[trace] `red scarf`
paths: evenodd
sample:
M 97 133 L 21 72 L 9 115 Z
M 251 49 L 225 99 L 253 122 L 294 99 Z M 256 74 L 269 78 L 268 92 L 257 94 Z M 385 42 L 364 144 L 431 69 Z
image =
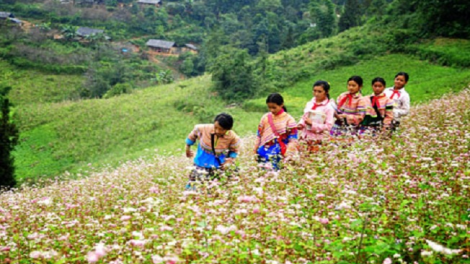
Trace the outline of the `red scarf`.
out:
M 372 106 L 376 105 L 378 109 L 379 107 L 380 109 L 379 97 L 380 96 L 373 96 L 372 99 Z
M 353 94 L 350 94 L 350 93 L 346 95 L 340 102 L 338 106 L 338 109 L 340 109 L 349 98 L 349 107 L 351 107 L 351 105 L 353 98 Z
M 400 98 L 400 94 L 398 90 L 393 90 L 393 92 L 390 98 L 391 99 L 393 99 L 394 95 L 395 95 L 399 96 L 397 97 Z
M 320 103 L 318 104 L 315 102 L 312 107 L 311 110 L 316 110 L 317 107 L 323 105 Z M 329 100 L 330 99 L 328 99 L 325 105 L 328 104 Z

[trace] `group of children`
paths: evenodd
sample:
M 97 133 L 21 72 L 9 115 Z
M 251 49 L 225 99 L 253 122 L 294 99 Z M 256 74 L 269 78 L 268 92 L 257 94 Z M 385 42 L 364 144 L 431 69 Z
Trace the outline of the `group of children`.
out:
M 330 86 L 328 82 L 319 80 L 313 84 L 313 97 L 306 105 L 303 116 L 298 122 L 288 113 L 282 96 L 277 93 L 270 94 L 266 100 L 269 112 L 263 115 L 258 126 L 257 137 L 253 152 L 257 161 L 268 165 L 275 169 L 279 169 L 279 163 L 298 151 L 300 145 L 305 146 L 307 152 L 316 152 L 324 141 L 337 138 L 344 135 L 360 136 L 366 133 L 377 135 L 390 133 L 398 128 L 402 117 L 408 114 L 410 109 L 410 98 L 405 88 L 410 76 L 404 72 L 399 72 L 395 77 L 393 87 L 387 88 L 385 80 L 380 77 L 374 78 L 371 83 L 373 91 L 371 95 L 363 96 L 361 92 L 363 85 L 363 79 L 359 76 L 353 76 L 348 79 L 347 84 L 348 91 L 340 94 L 336 101 L 329 97 Z M 190 182 L 186 188 L 190 188 L 191 182 L 214 176 L 217 170 L 223 170 L 233 163 L 238 154 L 238 147 L 241 139 L 232 131 L 233 119 L 229 114 L 222 113 L 215 117 L 214 124 L 196 125 L 186 140 L 186 156 L 192 158 L 193 154 L 190 148 L 199 139 L 197 153 L 194 159 L 195 168 L 190 175 Z

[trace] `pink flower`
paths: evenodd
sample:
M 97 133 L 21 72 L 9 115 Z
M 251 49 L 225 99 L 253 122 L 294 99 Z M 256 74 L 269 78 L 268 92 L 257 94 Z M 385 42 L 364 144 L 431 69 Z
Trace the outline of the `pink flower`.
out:
M 158 188 L 159 187 L 154 186 L 149 189 L 150 192 L 158 194 L 160 192 Z
M 175 264 L 177 263 L 179 259 L 177 257 L 169 256 L 165 256 L 164 260 L 167 261 L 164 263 L 169 264 Z
M 383 262 L 383 264 L 392 264 L 392 260 L 390 258 L 386 258 Z
M 322 224 L 328 224 L 329 222 L 330 221 L 326 218 L 323 218 L 319 219 L 319 222 Z
M 121 221 L 126 221 L 131 219 L 131 216 L 125 215 L 121 217 Z
M 169 226 L 165 226 L 167 225 L 160 227 L 160 231 L 169 231 L 173 230 L 173 228 Z
M 258 208 L 254 208 L 252 212 L 255 214 L 260 213 L 260 209 Z
M 104 257 L 106 254 L 106 248 L 103 243 L 99 243 L 96 245 L 95 252 L 95 253 L 98 257 L 99 258 Z
M 249 202 L 253 202 L 257 201 L 256 197 L 254 196 L 241 196 L 237 198 L 238 202 L 244 202 L 248 203 Z
M 89 263 L 94 263 L 98 262 L 99 258 L 99 256 L 93 251 L 89 252 L 87 255 L 87 259 Z
M 7 246 L 4 247 L 0 250 L 6 252 L 7 252 L 11 250 L 11 248 Z
M 157 255 L 153 255 L 152 258 L 152 262 L 155 264 L 159 264 L 163 262 L 164 262 L 164 260 L 161 256 Z
M 144 240 L 130 240 L 130 244 L 133 246 L 139 247 L 143 247 L 145 245 L 146 241 Z
M 218 225 L 216 228 L 216 230 L 225 235 L 226 234 L 230 232 L 231 231 L 236 231 L 237 229 L 238 228 L 234 225 L 229 226 L 231 227 L 225 227 L 221 225 Z
M 39 251 L 32 251 L 29 256 L 31 257 L 29 258 L 36 259 L 40 258 L 42 257 L 42 253 Z

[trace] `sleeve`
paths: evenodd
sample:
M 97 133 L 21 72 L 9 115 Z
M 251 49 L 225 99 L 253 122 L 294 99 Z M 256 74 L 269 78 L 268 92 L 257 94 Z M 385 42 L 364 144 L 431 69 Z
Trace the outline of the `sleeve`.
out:
M 298 123 L 300 125 L 305 126 L 305 122 L 304 118 L 306 118 L 308 113 L 308 107 L 309 103 L 307 103 L 304 109 L 304 113 L 300 119 Z
M 235 136 L 231 143 L 230 142 L 228 156 L 231 158 L 236 158 L 238 156 L 239 148 L 241 141 L 239 136 L 235 134 Z
M 337 105 L 336 110 L 339 114 L 340 113 L 342 112 L 341 109 L 342 106 L 339 105 L 341 100 L 343 96 L 343 94 L 340 94 L 337 98 L 336 103 L 336 107 Z
M 288 139 L 289 141 L 294 139 L 295 141 L 297 138 L 297 124 L 295 120 L 292 116 L 289 115 L 289 118 L 287 122 L 287 129 L 289 129 Z
M 305 113 L 304 111 L 304 113 L 300 119 L 298 123 L 300 125 L 305 126 L 305 122 L 304 118 L 306 118 L 308 114 L 309 113 Z
M 403 94 L 401 101 L 400 99 L 401 105 L 402 106 L 393 109 L 394 113 L 397 118 L 408 115 L 410 110 L 410 98 L 408 94 L 406 93 L 407 94 Z
M 264 116 L 263 116 L 260 121 L 259 126 L 258 124 L 257 136 L 255 142 L 254 149 L 254 151 L 256 154 L 259 147 L 261 142 L 261 138 L 264 128 L 263 122 Z
M 200 132 L 199 125 L 196 125 L 192 131 L 189 134 L 185 141 L 187 145 L 192 146 L 200 136 Z
M 316 133 L 321 133 L 325 131 L 330 131 L 333 126 L 334 122 L 334 108 L 329 105 L 327 105 L 325 109 L 326 118 L 324 124 L 312 123 L 312 125 L 311 130 Z
M 365 97 L 361 97 L 358 101 L 356 109 L 356 113 L 347 116 L 347 120 L 348 124 L 359 125 L 364 119 L 366 111 L 366 104 Z

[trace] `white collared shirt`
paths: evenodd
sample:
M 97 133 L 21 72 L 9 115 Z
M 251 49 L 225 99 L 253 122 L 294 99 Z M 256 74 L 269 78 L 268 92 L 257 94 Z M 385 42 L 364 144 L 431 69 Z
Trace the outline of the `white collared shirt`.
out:
M 410 97 L 408 93 L 406 91 L 404 86 L 402 89 L 397 90 L 399 95 L 399 96 L 395 95 L 392 99 L 394 101 L 393 110 L 394 116 L 394 120 L 399 121 L 401 121 L 401 117 L 408 115 L 408 114 L 410 110 Z M 392 95 L 395 87 L 389 87 L 391 88 L 388 88 L 384 91 L 385 95 L 390 99 Z

